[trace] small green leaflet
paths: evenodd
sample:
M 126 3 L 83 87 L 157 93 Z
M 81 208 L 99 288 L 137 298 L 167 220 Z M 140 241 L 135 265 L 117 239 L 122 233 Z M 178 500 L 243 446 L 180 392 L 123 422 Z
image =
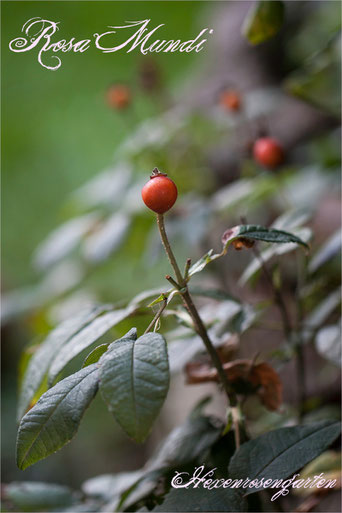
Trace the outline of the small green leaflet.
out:
M 165 339 L 161 335 L 154 333 L 147 333 L 136 340 L 136 333 L 124 337 L 110 345 L 107 352 L 99 359 L 100 373 L 100 388 L 103 398 L 112 414 L 127 434 L 137 442 L 141 442 L 145 440 L 164 401 L 169 387 L 169 369 L 167 351 Z
M 155 306 L 155 305 L 165 301 L 166 299 L 167 301 L 166 305 L 167 304 L 168 305 L 176 295 L 180 294 L 181 291 L 180 291 L 176 289 L 170 289 L 165 293 L 163 293 L 148 305 L 148 307 L 150 307 Z
M 309 265 L 309 272 L 313 273 L 328 261 L 332 258 L 341 250 L 342 238 L 342 234 L 341 229 L 339 229 L 327 240 L 326 240 L 318 252 L 314 256 L 311 261 Z
M 269 39 L 278 33 L 283 23 L 285 7 L 283 2 L 278 0 L 261 0 L 253 4 L 244 21 L 242 28 L 242 33 L 252 45 L 257 45 Z
M 201 272 L 206 266 L 209 263 L 217 258 L 218 258 L 222 255 L 221 254 L 217 254 L 213 255 L 213 250 L 211 249 L 200 259 L 194 264 L 190 267 L 188 275 L 190 277 L 197 273 Z
M 98 346 L 89 353 L 85 359 L 83 363 L 82 368 L 87 367 L 87 366 L 97 362 L 103 354 L 107 351 L 108 347 L 109 344 L 105 343 Z

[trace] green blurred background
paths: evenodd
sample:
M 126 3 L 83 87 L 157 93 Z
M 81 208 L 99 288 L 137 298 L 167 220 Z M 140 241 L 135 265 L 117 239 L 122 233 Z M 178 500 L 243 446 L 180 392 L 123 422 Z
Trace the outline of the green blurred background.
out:
M 23 24 L 29 19 L 37 16 L 60 23 L 60 29 L 55 37 L 68 39 L 74 36 L 78 39 L 90 37 L 95 32 L 104 33 L 109 25 L 122 25 L 125 21 L 151 18 L 151 28 L 164 22 L 163 37 L 187 39 L 196 35 L 201 28 L 201 18 L 208 5 L 202 2 L 127 2 L 113 1 L 18 2 L 2 1 L 2 154 L 3 220 L 2 243 L 3 287 L 4 291 L 35 283 L 38 278 L 31 263 L 32 254 L 36 246 L 54 228 L 70 216 L 67 200 L 70 193 L 104 168 L 112 164 L 115 146 L 127 136 L 132 126 L 145 118 L 158 114 L 159 104 L 140 92 L 137 83 L 142 56 L 139 52 L 104 54 L 92 46 L 85 54 L 66 53 L 61 55 L 63 65 L 56 72 L 45 69 L 37 62 L 37 49 L 24 53 L 12 53 L 8 47 L 9 41 L 20 36 Z M 17 369 L 19 351 L 31 336 L 32 327 L 30 323 L 10 326 L 3 358 L 3 480 L 8 482 L 14 479 L 42 479 L 63 482 L 78 486 L 81 480 L 97 473 L 136 467 L 144 461 L 144 449 L 138 451 L 119 431 L 100 400 L 96 401 L 91 414 L 86 417 L 71 451 L 66 451 L 25 472 L 25 476 L 15 468 L 14 451 L 16 432 L 15 414 Z M 188 77 L 202 54 L 177 54 L 156 55 L 162 75 L 171 95 L 179 82 Z M 110 84 L 117 82 L 129 83 L 134 91 L 134 112 L 127 115 L 110 110 L 105 100 L 105 91 Z M 123 289 L 125 296 L 142 288 L 139 280 L 131 281 L 132 265 L 128 264 L 126 272 L 117 272 L 114 277 L 115 286 L 108 286 L 108 275 L 104 274 L 105 285 L 113 290 L 113 299 L 118 299 Z M 142 175 L 147 176 L 151 169 L 141 169 Z M 46 332 L 44 322 L 37 331 Z M 121 268 L 125 265 L 121 258 Z
M 104 33 L 109 25 L 121 25 L 126 21 L 151 18 L 151 28 L 163 22 L 163 38 L 170 39 L 175 38 L 188 39 L 201 29 L 202 13 L 209 6 L 204 2 L 92 2 L 19 2 L 2 1 L 2 55 L 3 69 L 2 84 L 3 214 L 3 267 L 5 286 L 12 288 L 32 281 L 34 276 L 30 260 L 34 247 L 67 215 L 61 208 L 63 201 L 71 191 L 111 163 L 115 147 L 129 133 L 129 122 L 107 107 L 104 93 L 108 85 L 117 81 L 133 84 L 137 81 L 138 69 L 143 55 L 136 51 L 127 54 L 123 51 L 105 55 L 93 46 L 83 54 L 62 53 L 62 66 L 56 72 L 45 69 L 37 62 L 37 49 L 17 54 L 9 51 L 8 41 L 20 36 L 21 28 L 28 19 L 36 16 L 60 22 L 60 31 L 52 37 L 59 39 L 75 37 L 79 39 L 90 37 L 94 32 Z M 166 82 L 172 92 L 178 82 L 188 75 L 202 54 L 175 54 L 155 55 Z M 159 111 L 154 101 L 148 101 L 138 92 L 134 98 L 135 117 L 136 121 Z

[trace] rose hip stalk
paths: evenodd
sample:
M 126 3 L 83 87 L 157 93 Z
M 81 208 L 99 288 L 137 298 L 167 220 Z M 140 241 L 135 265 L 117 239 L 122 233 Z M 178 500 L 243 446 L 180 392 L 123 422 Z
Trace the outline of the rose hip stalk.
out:
M 230 385 L 218 354 L 209 337 L 206 329 L 189 292 L 187 284 L 188 280 L 188 272 L 191 262 L 190 258 L 186 261 L 184 276 L 180 270 L 166 234 L 163 214 L 169 210 L 174 204 L 177 198 L 177 188 L 172 180 L 155 168 L 149 180 L 144 186 L 142 190 L 142 198 L 147 207 L 157 213 L 157 223 L 163 245 L 170 263 L 175 273 L 176 280 L 167 274 L 166 278 L 180 293 L 184 305 L 192 319 L 195 330 L 201 338 L 211 358 L 213 364 L 217 370 L 221 383 L 224 388 L 232 410 L 236 447 L 238 448 L 240 444 L 240 440 L 236 394 Z

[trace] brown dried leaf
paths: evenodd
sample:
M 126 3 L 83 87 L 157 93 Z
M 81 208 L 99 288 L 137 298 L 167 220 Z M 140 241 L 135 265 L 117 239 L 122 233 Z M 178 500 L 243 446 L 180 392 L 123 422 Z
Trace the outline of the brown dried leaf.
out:
M 186 383 L 189 384 L 196 384 L 208 382 L 217 381 L 217 371 L 208 364 L 199 362 L 190 362 L 185 365 Z
M 243 359 L 225 363 L 224 362 L 223 367 L 230 382 L 244 381 L 254 386 L 258 395 L 266 408 L 273 411 L 278 409 L 282 402 L 282 384 L 278 375 L 274 369 L 266 362 L 254 365 L 252 360 L 244 360 Z M 199 362 L 190 362 L 185 366 L 186 380 L 186 384 L 194 384 L 218 381 L 217 371 L 207 363 Z
M 242 237 L 232 241 L 233 247 L 237 250 L 243 250 L 241 249 L 246 248 L 248 249 L 253 247 L 255 242 L 246 238 Z
M 252 360 L 246 360 L 240 359 L 242 360 L 236 360 L 224 364 L 223 367 L 225 371 L 229 381 L 233 382 L 241 379 L 247 381 L 249 380 L 249 376 L 252 369 L 253 364 Z
M 278 375 L 274 369 L 267 363 L 263 362 L 253 367 L 250 377 L 250 381 L 256 386 L 261 386 L 257 393 L 268 410 L 277 410 L 282 402 L 282 384 Z
M 221 346 L 217 348 L 217 352 L 218 352 L 221 362 L 225 363 L 231 361 L 234 354 L 237 350 L 239 345 L 239 337 L 237 334 L 233 334 L 228 337 L 228 339 Z

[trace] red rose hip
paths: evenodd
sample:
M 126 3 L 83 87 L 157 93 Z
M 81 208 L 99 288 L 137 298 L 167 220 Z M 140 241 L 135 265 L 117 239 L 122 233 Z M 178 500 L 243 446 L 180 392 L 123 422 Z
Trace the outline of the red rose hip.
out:
M 162 173 L 155 169 L 149 181 L 144 186 L 142 190 L 142 198 L 147 207 L 158 214 L 163 214 L 169 210 L 174 204 L 177 198 L 178 192 L 175 184 L 166 174 Z
M 253 149 L 253 155 L 255 160 L 264 166 L 268 168 L 275 168 L 283 162 L 284 158 L 284 152 L 283 148 L 280 143 L 276 140 L 272 138 L 268 137 L 263 137 L 255 141 Z

